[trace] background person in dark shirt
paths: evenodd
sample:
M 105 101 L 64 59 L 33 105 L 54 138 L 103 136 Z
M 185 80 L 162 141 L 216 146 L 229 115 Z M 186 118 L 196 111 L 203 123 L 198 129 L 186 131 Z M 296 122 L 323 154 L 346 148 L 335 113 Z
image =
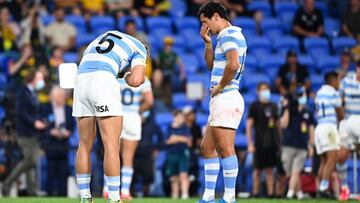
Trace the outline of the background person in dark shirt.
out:
M 185 124 L 185 117 L 182 111 L 178 110 L 174 112 L 174 118 L 169 131 L 169 136 L 166 141 L 167 147 L 166 174 L 170 178 L 171 184 L 171 197 L 175 199 L 179 198 L 179 189 L 181 192 L 181 199 L 188 199 L 189 183 L 189 179 L 188 175 L 190 156 L 189 148 L 192 142 L 191 135 L 189 129 Z
M 289 52 L 288 50 L 286 64 L 280 67 L 276 81 L 276 87 L 278 91 L 279 91 L 281 95 L 285 95 L 288 93 L 294 93 L 297 86 L 297 84 L 304 84 L 304 85 L 307 91 L 311 87 L 311 83 L 309 79 L 309 73 L 306 67 L 299 64 L 297 58 L 296 52 L 292 50 L 290 50 Z
M 306 107 L 307 99 L 305 88 L 301 85 L 297 90 L 295 95 L 293 94 L 288 95 L 286 99 L 284 99 L 282 109 L 283 112 L 280 120 L 280 124 L 282 129 L 282 137 L 281 160 L 287 177 L 290 177 L 287 195 L 287 198 L 292 198 L 296 193 L 297 199 L 303 199 L 304 196 L 301 190 L 300 173 L 303 169 L 307 154 L 311 157 L 313 153 L 314 133 L 314 124 L 313 113 Z
M 304 3 L 304 7 L 299 9 L 296 13 L 294 18 L 293 25 L 293 30 L 294 34 L 298 36 L 301 40 L 302 39 L 306 37 L 318 37 L 322 35 L 324 30 L 323 28 L 324 20 L 323 15 L 321 11 L 315 8 L 315 4 L 314 0 L 305 0 Z
M 277 163 L 277 157 L 279 142 L 279 121 L 277 105 L 271 102 L 270 99 L 271 94 L 269 85 L 266 83 L 259 83 L 257 87 L 258 100 L 251 104 L 246 127 L 246 132 L 248 140 L 248 153 L 254 153 L 253 187 L 253 196 L 258 196 L 260 188 L 260 177 L 262 169 L 266 171 L 267 195 L 272 197 L 274 193 L 274 184 L 273 167 L 275 167 Z M 255 143 L 253 140 L 253 127 L 255 130 Z
M 351 37 L 355 38 L 360 36 L 360 0 L 349 0 L 350 4 L 350 6 L 343 18 L 342 30 L 346 36 Z

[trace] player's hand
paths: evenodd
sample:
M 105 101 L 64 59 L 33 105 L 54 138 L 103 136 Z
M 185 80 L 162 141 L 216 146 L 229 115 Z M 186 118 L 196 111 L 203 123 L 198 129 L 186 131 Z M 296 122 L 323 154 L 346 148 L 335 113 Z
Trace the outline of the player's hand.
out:
M 211 88 L 211 97 L 213 97 L 222 92 L 223 90 L 223 88 L 222 88 L 218 85 L 214 86 Z
M 211 38 L 209 34 L 210 28 L 204 23 L 202 23 L 201 30 L 200 29 L 200 34 L 205 43 L 211 43 Z

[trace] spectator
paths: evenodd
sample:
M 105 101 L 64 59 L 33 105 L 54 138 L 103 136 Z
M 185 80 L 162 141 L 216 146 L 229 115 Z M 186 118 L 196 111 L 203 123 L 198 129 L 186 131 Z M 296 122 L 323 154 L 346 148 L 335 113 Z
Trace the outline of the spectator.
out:
M 11 14 L 12 17 L 14 21 L 19 22 L 23 16 L 21 15 L 24 13 L 20 12 L 25 6 L 26 8 L 26 4 L 24 4 L 23 0 L 14 0 L 10 1 L 4 0 L 0 0 L 0 9 L 5 8 L 7 8 Z
M 356 38 L 357 42 L 357 45 L 352 48 L 351 51 L 354 61 L 359 61 L 360 59 L 360 36 L 359 34 Z
M 164 40 L 164 46 L 163 50 L 160 51 L 156 59 L 156 63 L 159 68 L 163 71 L 165 80 L 170 81 L 171 81 L 172 89 L 175 90 L 181 90 L 183 89 L 182 85 L 184 81 L 186 75 L 185 74 L 185 70 L 181 61 L 177 54 L 173 51 L 173 47 L 174 39 L 171 37 L 165 37 Z M 176 76 L 180 74 L 180 77 Z M 178 66 L 178 71 L 177 69 Z
M 283 142 L 281 156 L 281 160 L 287 177 L 290 177 L 287 195 L 286 198 L 292 199 L 296 193 L 297 199 L 303 199 L 304 197 L 301 189 L 300 174 L 304 166 L 307 154 L 311 157 L 313 153 L 314 135 L 314 124 L 313 113 L 306 107 L 307 99 L 305 87 L 302 86 L 297 88 L 296 95 L 287 95 L 287 97 L 283 102 L 283 111 L 280 123 L 282 130 Z
M 104 15 L 104 0 L 81 0 L 81 1 L 84 11 L 91 15 Z
M 252 195 L 255 197 L 259 197 L 261 173 L 264 169 L 266 173 L 267 196 L 271 198 L 274 194 L 274 182 L 273 169 L 277 164 L 277 158 L 279 139 L 279 120 L 277 106 L 275 103 L 270 102 L 270 98 L 271 94 L 269 85 L 266 83 L 259 83 L 257 87 L 258 100 L 251 104 L 249 111 L 246 127 L 246 133 L 248 141 L 248 153 L 254 153 L 253 187 Z M 252 130 L 254 126 L 255 132 L 255 143 L 253 140 L 253 134 Z
M 171 6 L 171 4 L 169 0 L 150 0 L 152 1 L 144 0 L 137 0 L 135 1 L 135 5 L 134 7 L 138 9 L 140 13 L 140 15 L 144 17 L 149 16 L 155 16 L 162 15 L 166 15 Z
M 29 71 L 35 70 L 36 65 L 36 61 L 34 56 L 32 50 L 31 46 L 29 44 L 23 45 L 19 59 L 15 60 L 11 58 L 8 62 L 8 71 L 10 78 L 10 84 L 11 89 L 16 89 L 23 84 L 25 78 Z
M 160 149 L 161 149 L 163 141 L 163 135 L 159 127 L 155 122 L 153 114 L 147 115 L 147 113 L 143 114 L 142 134 L 142 138 L 139 143 L 135 156 L 134 165 L 134 183 L 142 181 L 143 185 L 141 193 L 144 197 L 149 195 L 150 184 L 154 182 L 154 163 Z
M 187 15 L 194 16 L 198 16 L 198 12 L 200 7 L 207 2 L 209 1 L 207 0 L 187 0 Z
M 76 41 L 75 38 L 77 33 L 76 32 L 76 28 L 72 25 L 66 22 L 65 21 L 65 16 L 64 9 L 60 8 L 56 8 L 54 12 L 55 18 L 55 22 L 51 23 L 46 29 L 46 35 L 48 39 L 49 43 L 51 47 L 56 47 L 54 46 L 61 47 L 64 51 L 74 50 Z
M 26 44 L 31 44 L 32 47 L 34 51 L 34 55 L 37 59 L 43 63 L 47 64 L 48 63 L 44 45 L 45 41 L 45 28 L 39 15 L 38 7 L 34 6 L 34 7 L 30 9 L 29 13 L 26 19 L 24 19 L 21 23 L 22 35 L 22 39 L 20 39 L 20 43 L 21 45 Z
M 196 195 L 199 186 L 198 182 L 199 176 L 199 167 L 198 162 L 200 155 L 200 146 L 202 138 L 202 131 L 199 125 L 197 124 L 196 119 L 196 114 L 194 110 L 191 106 L 188 106 L 184 107 L 183 112 L 185 116 L 185 122 L 186 126 L 190 129 L 190 131 L 192 139 L 192 146 L 190 150 L 190 159 L 191 159 L 189 167 L 189 174 L 191 178 L 190 191 L 190 195 Z
M 155 112 L 168 112 L 171 107 L 172 103 L 172 91 L 171 87 L 168 83 L 168 82 L 164 80 L 163 73 L 160 69 L 156 69 L 153 73 L 152 78 L 152 82 L 153 94 L 155 99 L 154 108 Z
M 27 189 L 28 195 L 32 196 L 37 195 L 37 182 L 30 171 L 36 168 L 36 163 L 39 153 L 39 139 L 41 134 L 46 127 L 46 123 L 41 118 L 39 102 L 36 96 L 36 92 L 44 87 L 45 83 L 44 84 L 43 74 L 39 71 L 31 71 L 26 78 L 26 84 L 17 92 L 16 105 L 16 122 L 17 140 L 23 155 L 23 159 L 12 171 L 10 175 L 6 179 L 3 184 L 3 188 L 5 195 L 8 195 L 9 189 L 13 182 L 17 180 L 22 173 L 26 172 L 27 178 Z
M 357 38 L 360 34 L 360 24 L 357 22 L 360 22 L 360 0 L 349 0 L 350 2 L 350 6 L 349 8 L 345 14 L 342 20 L 342 30 L 344 33 L 346 35 L 350 37 Z
M 288 50 L 286 62 L 283 66 L 280 67 L 276 81 L 276 87 L 278 91 L 279 91 L 281 95 L 285 95 L 288 93 L 294 93 L 295 90 L 298 84 L 303 84 L 308 91 L 311 85 L 311 84 L 308 71 L 306 67 L 299 64 L 298 61 L 297 56 L 295 51 L 291 50 L 289 52 Z
M 9 10 L 5 7 L 0 10 L 0 50 L 1 52 L 8 51 L 12 51 L 17 50 L 17 38 L 20 34 L 20 30 L 17 24 L 18 23 L 12 22 L 10 20 L 10 15 Z
M 348 73 L 352 68 L 354 64 L 352 63 L 351 58 L 351 53 L 349 49 L 345 49 L 341 54 L 340 59 L 340 65 L 337 69 L 337 71 L 339 75 L 340 79 L 343 79 Z
M 47 121 L 47 126 L 46 137 L 44 142 L 43 147 L 46 153 L 47 165 L 47 195 L 52 196 L 66 196 L 67 192 L 67 188 L 68 150 L 69 150 L 68 141 L 70 136 L 73 132 L 75 127 L 75 120 L 72 116 L 72 108 L 66 105 L 65 101 L 66 99 L 65 91 L 58 86 L 54 86 L 51 91 L 50 96 L 50 102 L 49 102 L 43 106 L 43 110 L 42 112 Z
M 49 72 L 49 79 L 51 83 L 56 82 L 57 82 L 59 78 L 58 77 L 58 68 L 60 64 L 64 62 L 63 56 L 63 52 L 62 48 L 58 47 L 54 47 L 51 52 L 51 54 L 49 62 L 50 67 Z
M 117 19 L 123 16 L 128 15 L 134 16 L 138 16 L 138 13 L 136 9 L 133 8 L 134 4 L 133 0 L 106 0 L 106 4 L 108 11 L 111 15 L 115 16 L 116 18 Z
M 189 196 L 189 179 L 188 174 L 190 158 L 189 149 L 192 141 L 190 135 L 191 137 L 189 130 L 185 124 L 185 118 L 184 113 L 178 110 L 174 112 L 174 118 L 169 131 L 170 135 L 166 141 L 167 147 L 167 156 L 165 174 L 170 177 L 171 185 L 171 198 L 175 199 L 179 198 L 179 191 L 181 191 L 181 198 L 186 200 Z
M 77 7 L 78 3 L 79 5 L 80 0 L 55 0 L 55 6 L 59 8 L 63 8 L 67 13 L 73 9 L 71 8 Z
M 125 30 L 124 30 L 126 34 L 130 35 L 142 41 L 142 42 L 146 42 L 148 44 L 149 41 L 147 35 L 143 32 L 138 31 L 137 26 L 137 25 L 134 19 L 128 19 L 125 23 Z
M 323 15 L 321 11 L 315 8 L 315 4 L 314 0 L 305 0 L 304 3 L 304 7 L 299 9 L 296 13 L 294 19 L 293 26 L 293 30 L 294 34 L 298 36 L 301 40 L 302 39 L 306 37 L 318 37 L 322 35 L 324 30 L 323 27 L 324 22 Z

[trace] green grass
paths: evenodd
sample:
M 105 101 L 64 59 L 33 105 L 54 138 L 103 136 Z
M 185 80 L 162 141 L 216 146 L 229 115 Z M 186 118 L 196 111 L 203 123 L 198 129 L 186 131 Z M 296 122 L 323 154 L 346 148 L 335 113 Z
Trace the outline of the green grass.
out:
M 63 198 L 0 198 L 0 203 L 79 203 L 79 200 L 75 199 Z M 339 201 L 331 200 L 312 199 L 300 201 L 296 200 L 274 199 L 240 199 L 236 201 L 239 203 L 298 203 L 302 202 L 309 203 L 334 203 Z M 179 200 L 174 200 L 167 198 L 143 198 L 141 199 L 135 199 L 130 203 L 172 203 L 176 202 L 187 203 L 194 203 L 199 199 Z M 106 203 L 105 199 L 98 198 L 96 200 L 95 198 L 95 203 Z M 358 201 L 348 201 L 345 203 L 358 203 Z

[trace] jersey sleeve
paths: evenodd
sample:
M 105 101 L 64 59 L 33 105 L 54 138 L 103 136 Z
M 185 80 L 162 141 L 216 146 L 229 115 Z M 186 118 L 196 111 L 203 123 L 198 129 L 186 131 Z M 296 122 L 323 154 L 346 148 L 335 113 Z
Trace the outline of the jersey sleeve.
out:
M 131 61 L 131 68 L 132 68 L 138 65 L 144 65 L 142 66 L 146 67 L 146 56 L 143 56 L 145 55 L 139 53 L 135 53 Z
M 152 90 L 151 83 L 149 80 L 150 79 L 145 78 L 144 85 L 143 83 L 142 93 L 148 92 Z
M 340 94 L 339 92 L 336 92 L 334 93 L 333 104 L 335 108 L 343 106 L 342 105 Z
M 223 36 L 220 40 L 220 46 L 222 50 L 223 50 L 225 54 L 229 51 L 233 50 L 237 50 L 240 46 L 241 47 L 239 39 L 235 38 L 237 37 L 231 36 Z

